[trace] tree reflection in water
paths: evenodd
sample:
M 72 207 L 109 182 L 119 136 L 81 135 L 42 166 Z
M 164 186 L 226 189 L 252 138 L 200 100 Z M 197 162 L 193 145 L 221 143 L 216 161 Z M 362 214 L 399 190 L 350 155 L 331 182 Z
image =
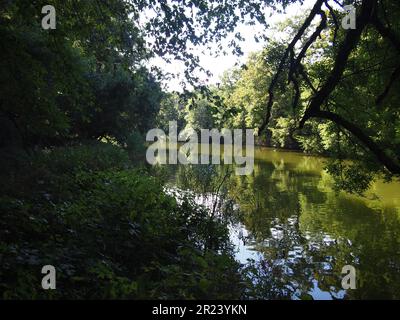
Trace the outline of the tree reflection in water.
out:
M 172 185 L 183 190 L 189 190 L 197 196 L 198 201 L 209 207 L 211 212 L 219 218 L 229 221 L 236 246 L 241 247 L 237 255 L 251 284 L 249 293 L 252 297 L 262 299 L 342 299 L 400 298 L 400 195 L 390 190 L 400 190 L 399 184 L 385 186 L 384 192 L 370 199 L 335 193 L 331 187 L 331 179 L 322 168 L 322 159 L 289 152 L 274 152 L 268 149 L 257 149 L 254 173 L 248 176 L 235 176 L 231 166 L 206 165 L 169 167 Z M 343 266 L 349 264 L 355 266 L 357 271 L 357 289 L 344 291 L 341 287 L 341 271 Z

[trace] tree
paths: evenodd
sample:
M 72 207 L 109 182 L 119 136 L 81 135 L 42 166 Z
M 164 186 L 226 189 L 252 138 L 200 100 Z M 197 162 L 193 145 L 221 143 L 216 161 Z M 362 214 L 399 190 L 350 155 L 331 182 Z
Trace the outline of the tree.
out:
M 157 123 L 160 128 L 165 132 L 169 132 L 169 121 L 177 121 L 177 128 L 178 132 L 184 129 L 186 124 L 185 117 L 186 113 L 185 104 L 185 100 L 179 94 L 175 93 L 164 93 L 161 102 L 159 113 L 157 116 Z
M 1 54 L 1 121 L 4 133 L 1 145 L 17 145 L 27 148 L 58 145 L 85 139 L 98 139 L 109 137 L 123 143 L 132 130 L 144 132 L 153 126 L 159 106 L 161 90 L 154 78 L 142 65 L 149 56 L 149 51 L 145 49 L 143 37 L 131 18 L 128 4 L 122 0 L 106 1 L 84 2 L 76 1 L 53 1 L 58 17 L 56 30 L 42 30 L 40 26 L 42 1 L 33 2 L 27 5 L 24 1 L 16 1 L 5 3 L 1 17 L 0 31 L 5 47 Z
M 339 14 L 331 6 L 328 0 L 317 0 L 311 11 L 288 46 L 282 58 L 278 69 L 271 82 L 268 90 L 269 97 L 265 119 L 259 131 L 264 131 L 270 119 L 274 100 L 274 94 L 279 78 L 285 73 L 295 92 L 294 106 L 302 116 L 298 126 L 301 130 L 308 121 L 313 118 L 334 123 L 340 131 L 351 135 L 350 140 L 355 137 L 360 148 L 364 149 L 361 153 L 364 158 L 358 156 L 354 157 L 357 162 L 353 169 L 357 169 L 361 176 L 368 181 L 372 179 L 370 172 L 384 172 L 388 178 L 400 175 L 398 139 L 398 129 L 399 113 L 392 107 L 395 103 L 394 97 L 389 95 L 394 86 L 398 84 L 398 67 L 393 57 L 398 57 L 400 52 L 397 17 L 400 8 L 398 2 L 381 0 L 365 0 L 355 3 L 358 12 L 357 21 L 357 28 L 344 31 L 339 28 Z M 377 115 L 385 108 L 385 114 L 394 120 L 392 130 L 384 130 L 384 134 L 379 130 L 373 130 L 374 125 L 364 126 L 360 125 L 353 106 L 344 107 L 336 104 L 335 98 L 343 88 L 343 79 L 347 77 L 359 82 L 357 75 L 371 69 L 373 64 L 377 66 L 369 76 L 363 87 L 369 92 L 376 91 L 376 85 L 383 82 L 388 83 L 380 88 L 380 94 L 370 95 L 367 103 L 368 107 L 366 114 L 370 111 Z M 312 79 L 308 74 L 303 62 L 319 37 L 324 37 L 324 31 L 329 24 L 332 28 L 331 36 L 325 39 L 333 47 L 329 72 L 322 78 Z M 371 57 L 370 63 L 367 67 L 363 66 L 361 70 L 356 68 L 358 59 L 363 60 L 360 50 L 371 44 L 388 53 L 382 57 Z M 307 106 L 299 106 L 299 100 L 304 87 L 313 91 Z M 320 23 L 314 28 L 313 33 L 305 42 L 301 43 L 308 29 L 318 15 Z M 342 172 L 339 166 L 330 166 L 332 173 Z M 377 118 L 383 119 L 375 116 L 366 121 L 372 121 Z M 370 81 L 375 78 L 380 81 Z M 298 43 L 302 45 L 297 49 Z M 348 171 L 354 171 L 347 167 Z M 324 5 L 327 12 L 323 10 Z
M 153 55 L 185 61 L 185 75 L 193 84 L 196 80 L 193 71 L 199 67 L 199 59 L 192 53 L 191 46 L 215 44 L 233 32 L 230 48 L 239 55 L 242 35 L 234 32 L 237 25 L 244 22 L 266 26 L 265 9 L 302 1 L 298 0 L 234 0 L 229 2 L 196 0 L 189 3 L 179 0 L 164 1 L 120 0 L 87 2 L 54 0 L 59 19 L 56 30 L 41 30 L 39 24 L 41 17 L 40 8 L 47 3 L 38 0 L 27 5 L 22 1 L 7 1 L 2 6 L 0 32 L 6 48 L 1 54 L 1 117 L 3 136 L 2 145 L 18 143 L 26 147 L 55 145 L 85 138 L 100 138 L 108 135 L 121 142 L 131 130 L 145 130 L 150 127 L 157 112 L 159 94 L 148 94 L 158 89 L 153 78 L 143 68 L 146 59 Z M 340 141 L 330 153 L 340 160 L 350 154 L 357 163 L 356 170 L 384 173 L 387 178 L 400 176 L 399 125 L 395 90 L 400 72 L 396 62 L 400 52 L 399 25 L 396 19 L 399 12 L 399 3 L 392 0 L 366 0 L 354 2 L 358 10 L 357 28 L 353 30 L 341 30 L 339 22 L 343 14 L 334 8 L 333 3 L 343 6 L 351 1 L 315 0 L 314 6 L 283 51 L 268 85 L 262 90 L 252 90 L 265 102 L 255 105 L 253 100 L 238 116 L 237 125 L 244 126 L 256 124 L 265 112 L 259 133 L 266 129 L 272 114 L 278 114 L 279 102 L 274 108 L 274 102 L 280 99 L 279 88 L 287 79 L 293 90 L 285 93 L 285 99 L 293 99 L 293 121 L 279 121 L 276 135 L 293 134 L 293 127 L 299 127 L 303 133 L 318 131 L 321 123 L 328 134 L 337 136 Z M 354 99 L 360 107 L 346 107 L 350 100 L 344 101 L 349 92 L 345 84 L 357 82 L 362 89 L 357 91 Z M 220 127 L 227 118 L 218 104 L 214 104 L 213 118 Z M 383 58 L 371 55 L 370 46 L 383 54 Z M 360 109 L 364 115 L 360 120 L 353 117 Z M 357 77 L 361 73 L 366 75 L 366 70 L 373 71 L 368 77 Z M 390 119 L 395 119 L 393 126 L 383 126 Z M 337 172 L 341 165 L 331 166 L 332 172 Z M 318 46 L 322 46 L 322 56 L 318 58 Z M 325 66 L 317 67 L 322 59 Z M 370 62 L 366 68 L 360 65 Z

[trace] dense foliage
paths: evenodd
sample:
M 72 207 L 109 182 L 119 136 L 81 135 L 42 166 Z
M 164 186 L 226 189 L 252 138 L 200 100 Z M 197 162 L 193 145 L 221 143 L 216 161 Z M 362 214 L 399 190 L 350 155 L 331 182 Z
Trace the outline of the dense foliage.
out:
M 144 41 L 138 29 L 130 22 L 129 13 L 120 1 L 114 1 L 110 4 L 99 2 L 100 9 L 86 1 L 77 3 L 66 1 L 54 1 L 59 19 L 56 30 L 47 31 L 40 27 L 41 15 L 39 10 L 45 2 L 12 1 L 5 5 L 1 14 L 0 32 L 3 45 L 0 62 L 1 92 L 1 136 L 0 147 L 15 146 L 29 148 L 36 146 L 53 146 L 86 139 L 112 138 L 123 144 L 131 132 L 137 130 L 144 132 L 153 126 L 153 120 L 159 109 L 160 89 L 154 78 L 141 64 L 149 54 L 144 47 Z
M 237 298 L 265 296 L 265 288 L 254 287 L 248 277 L 270 277 L 262 273 L 268 266 L 243 269 L 234 259 L 225 220 L 216 214 L 216 206 L 207 209 L 199 205 L 188 195 L 166 189 L 165 184 L 138 164 L 144 157 L 143 135 L 156 125 L 168 132 L 169 121 L 178 121 L 178 128 L 258 128 L 258 142 L 270 146 L 296 149 L 330 156 L 326 167 L 335 179 L 335 188 L 362 194 L 376 178 L 395 179 L 400 175 L 399 55 L 400 47 L 399 1 L 395 0 L 340 1 L 316 0 L 313 9 L 274 28 L 291 36 L 291 40 L 269 39 L 263 33 L 253 35 L 256 39 L 265 41 L 265 49 L 251 55 L 243 66 L 227 71 L 218 85 L 186 91 L 182 94 L 162 92 L 158 70 L 148 67 L 149 58 L 157 56 L 169 61 L 173 59 L 184 61 L 186 82 L 196 84 L 195 70 L 200 69 L 199 58 L 193 54 L 192 46 L 217 44 L 218 50 L 222 52 L 221 41 L 231 36 L 228 48 L 238 55 L 242 54 L 239 43 L 243 36 L 234 30 L 240 23 L 268 25 L 264 10 L 269 7 L 277 9 L 302 0 L 160 1 L 141 0 L 45 1 L 6 0 L 0 4 L 0 153 L 0 297 L 5 298 Z M 187 171 L 182 180 L 188 183 L 191 174 L 201 178 L 196 188 L 212 189 L 213 198 L 227 189 L 223 181 L 207 180 L 208 175 L 216 175 L 211 167 L 198 167 L 195 172 Z M 40 290 L 41 267 L 46 264 L 56 265 L 58 272 L 58 291 Z M 343 30 L 337 25 L 344 12 L 338 8 L 351 2 L 357 5 L 358 14 L 356 30 Z M 50 3 L 57 9 L 57 29 L 43 31 L 41 8 Z M 285 293 L 278 292 L 274 297 L 284 297 Z
M 184 117 L 187 126 L 195 128 L 258 128 L 258 143 L 270 146 L 302 150 L 306 152 L 328 155 L 327 169 L 336 179 L 336 188 L 350 192 L 361 193 L 369 188 L 374 179 L 392 180 L 398 178 L 400 158 L 399 149 L 400 117 L 398 105 L 399 80 L 398 63 L 400 49 L 399 26 L 396 18 L 400 12 L 400 8 L 397 1 L 375 1 L 372 9 L 367 6 L 368 0 L 357 5 L 357 10 L 372 10 L 369 25 L 364 27 L 351 44 L 347 44 L 352 32 L 337 27 L 344 12 L 339 8 L 333 9 L 327 1 L 317 1 L 311 11 L 274 27 L 278 34 L 291 34 L 289 43 L 284 39 L 270 39 L 262 51 L 252 54 L 244 65 L 226 72 L 219 85 L 183 97 L 183 105 L 187 105 Z M 340 61 L 345 55 L 347 60 Z M 359 20 L 363 18 L 360 13 Z
M 57 11 L 57 30 L 43 30 L 40 25 L 42 8 L 47 1 L 6 1 L 1 4 L 0 31 L 3 47 L 0 56 L 0 132 L 1 193 L 0 200 L 1 229 L 0 244 L 0 297 L 6 298 L 241 298 L 243 291 L 238 271 L 239 265 L 234 261 L 227 234 L 227 227 L 187 196 L 168 194 L 158 179 L 152 178 L 146 170 L 132 167 L 143 158 L 143 134 L 155 124 L 162 94 L 156 75 L 145 67 L 146 61 L 156 50 L 148 50 L 138 23 L 137 11 L 153 6 L 150 2 L 136 3 L 116 1 L 51 1 Z M 46 264 L 55 265 L 57 272 L 57 291 L 41 290 L 41 267 Z
M 174 194 L 167 195 L 160 181 L 137 169 L 130 169 L 128 155 L 118 147 L 105 144 L 97 144 L 42 152 L 32 155 L 29 160 L 20 164 L 17 174 L 3 175 L 0 203 L 1 221 L 0 254 L 2 265 L 0 276 L 0 291 L 3 298 L 23 299 L 30 298 L 197 298 L 240 298 L 244 292 L 240 284 L 239 266 L 233 258 L 225 224 L 209 215 L 207 210 L 195 204 L 189 196 Z M 41 267 L 48 264 L 57 266 L 57 290 L 41 290 Z

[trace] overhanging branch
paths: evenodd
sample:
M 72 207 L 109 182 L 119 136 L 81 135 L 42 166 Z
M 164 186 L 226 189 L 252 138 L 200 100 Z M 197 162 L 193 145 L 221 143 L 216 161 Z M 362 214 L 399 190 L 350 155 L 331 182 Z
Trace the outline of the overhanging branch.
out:
M 320 108 L 338 84 L 342 76 L 351 53 L 359 41 L 362 33 L 370 21 L 376 4 L 376 0 L 364 0 L 362 4 L 360 14 L 357 18 L 357 28 L 348 31 L 343 42 L 340 47 L 336 57 L 334 66 L 329 76 L 319 91 L 314 96 L 311 101 L 309 106 L 306 110 L 304 115 L 300 122 L 300 128 L 302 128 L 307 120 L 320 110 Z
M 329 120 L 340 126 L 344 128 L 357 138 L 373 153 L 377 160 L 385 166 L 391 173 L 395 174 L 400 175 L 400 165 L 396 162 L 384 152 L 384 150 L 380 148 L 378 144 L 367 135 L 358 127 L 349 121 L 339 115 L 329 111 L 320 110 L 314 113 L 312 117 Z
M 268 124 L 269 120 L 271 116 L 271 112 L 274 100 L 274 91 L 277 84 L 280 76 L 283 71 L 286 62 L 290 54 L 294 49 L 296 45 L 312 22 L 315 17 L 321 10 L 321 8 L 325 0 L 317 0 L 309 15 L 302 25 L 297 33 L 287 48 L 281 60 L 276 73 L 271 81 L 270 85 L 268 90 L 269 98 L 267 105 L 266 115 L 264 120 L 258 131 L 259 135 L 265 129 Z

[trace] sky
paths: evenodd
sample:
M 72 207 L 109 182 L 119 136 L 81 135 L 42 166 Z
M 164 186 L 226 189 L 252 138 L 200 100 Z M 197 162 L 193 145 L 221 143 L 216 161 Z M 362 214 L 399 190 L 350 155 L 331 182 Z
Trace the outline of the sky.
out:
M 201 52 L 206 48 L 202 47 L 195 48 L 194 51 L 199 57 L 201 66 L 207 70 L 212 71 L 212 78 L 201 73 L 197 74 L 203 84 L 209 85 L 218 83 L 225 70 L 233 68 L 236 64 L 240 65 L 245 63 L 250 53 L 259 51 L 264 47 L 266 43 L 261 41 L 257 43 L 253 36 L 256 32 L 261 30 L 260 27 L 255 26 L 239 25 L 238 30 L 246 40 L 242 44 L 243 56 L 237 56 L 233 54 L 223 55 L 225 56 L 214 57 L 210 54 Z M 173 73 L 178 76 L 175 78 L 163 83 L 167 91 L 182 91 L 182 87 L 180 83 L 184 78 L 183 76 L 184 64 L 178 61 L 172 61 L 172 63 L 167 63 L 161 58 L 157 57 L 150 60 L 150 66 L 156 66 L 165 72 Z M 285 13 L 280 14 L 275 12 L 270 16 L 272 10 L 266 12 L 267 21 L 270 25 L 274 25 L 287 19 L 287 18 L 302 14 L 306 10 L 311 9 L 316 0 L 306 0 L 302 5 L 296 3 L 286 8 Z M 270 29 L 266 33 L 267 37 L 278 39 L 282 36 Z M 229 52 L 228 39 L 222 43 L 224 49 Z

